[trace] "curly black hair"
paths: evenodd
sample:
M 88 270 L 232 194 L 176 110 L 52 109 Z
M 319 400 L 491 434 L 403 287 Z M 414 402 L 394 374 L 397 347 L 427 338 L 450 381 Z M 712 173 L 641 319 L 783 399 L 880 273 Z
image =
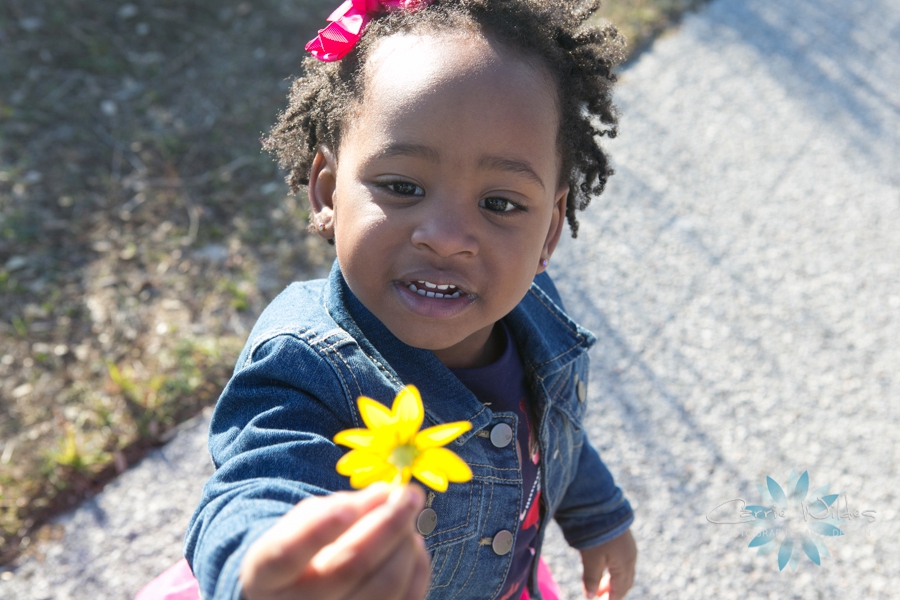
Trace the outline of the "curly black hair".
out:
M 427 7 L 416 10 L 397 10 L 377 15 L 369 23 L 357 46 L 341 60 L 325 63 L 309 56 L 304 62 L 305 73 L 293 82 L 288 104 L 262 146 L 276 156 L 281 167 L 289 171 L 287 179 L 293 194 L 308 184 L 310 169 L 317 150 L 323 145 L 337 154 L 342 132 L 363 94 L 363 65 L 379 40 L 396 33 L 450 31 L 462 28 L 474 29 L 515 51 L 542 61 L 558 86 L 560 114 L 559 150 L 561 157 L 560 181 L 570 184 L 566 214 L 573 238 L 577 236 L 578 226 L 576 211 L 585 209 L 593 196 L 601 194 L 613 170 L 599 140 L 604 136 L 612 138 L 617 134 L 617 111 L 612 101 L 612 87 L 617 78 L 612 69 L 624 58 L 625 42 L 612 25 L 592 26 L 587 22 L 599 7 L 599 0 L 436 0 Z

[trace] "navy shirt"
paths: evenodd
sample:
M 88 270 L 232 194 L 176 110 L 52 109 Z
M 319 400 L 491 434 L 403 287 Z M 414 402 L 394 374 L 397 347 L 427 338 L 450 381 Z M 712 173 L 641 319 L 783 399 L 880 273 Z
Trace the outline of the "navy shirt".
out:
M 506 347 L 501 357 L 491 365 L 470 369 L 450 369 L 457 377 L 480 401 L 494 412 L 508 412 L 517 414 L 516 446 L 523 483 L 523 495 L 512 560 L 508 574 L 497 600 L 518 599 L 525 587 L 535 552 L 535 541 L 540 519 L 540 499 L 539 454 L 536 441 L 536 436 L 532 435 L 532 422 L 524 371 L 520 357 L 507 326 L 501 321 L 505 335 Z

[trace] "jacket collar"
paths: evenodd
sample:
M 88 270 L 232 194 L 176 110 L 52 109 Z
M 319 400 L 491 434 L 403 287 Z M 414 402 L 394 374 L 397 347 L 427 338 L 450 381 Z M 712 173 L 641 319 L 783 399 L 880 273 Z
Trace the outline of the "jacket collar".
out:
M 456 421 L 471 421 L 474 428 L 457 440 L 461 444 L 492 421 L 492 414 L 431 351 L 412 347 L 400 341 L 361 303 L 348 287 L 336 259 L 323 292 L 326 308 L 337 323 L 355 339 L 359 346 L 397 385 L 397 391 L 403 384 L 414 384 L 426 400 L 425 416 L 435 424 Z M 553 285 L 548 276 L 544 274 L 537 277 L 527 295 L 506 318 L 523 359 L 526 372 L 541 379 L 563 368 L 587 350 L 594 343 L 594 336 L 571 320 L 543 289 L 542 283 L 552 289 Z

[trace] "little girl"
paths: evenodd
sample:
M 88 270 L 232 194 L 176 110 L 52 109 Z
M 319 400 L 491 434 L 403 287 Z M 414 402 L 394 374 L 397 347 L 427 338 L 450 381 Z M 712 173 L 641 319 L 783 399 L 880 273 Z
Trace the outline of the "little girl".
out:
M 566 223 L 577 233 L 576 211 L 602 190 L 611 170 L 598 140 L 617 131 L 611 89 L 622 44 L 613 29 L 586 26 L 596 2 L 559 0 L 347 0 L 311 44 L 304 75 L 294 83 L 289 105 L 265 143 L 288 171 L 292 192 L 308 187 L 312 230 L 336 245 L 337 260 L 328 279 L 290 285 L 262 314 L 216 407 L 211 423 L 209 448 L 217 471 L 207 484 L 186 536 L 185 554 L 205 598 L 480 599 L 552 598 L 558 591 L 539 555 L 549 518 L 556 518 L 568 543 L 582 553 L 586 596 L 596 596 L 604 570 L 610 572 L 610 598 L 622 598 L 632 584 L 637 549 L 629 532 L 633 512 L 582 429 L 592 335 L 571 320 L 545 271 Z M 334 470 L 344 451 L 332 441 L 338 431 L 363 425 L 355 400 L 363 394 L 388 405 L 406 383 L 421 390 L 427 426 L 455 421 L 471 421 L 472 428 L 451 444 L 472 470 L 473 479 L 438 493 L 414 486 L 349 491 L 348 480 Z

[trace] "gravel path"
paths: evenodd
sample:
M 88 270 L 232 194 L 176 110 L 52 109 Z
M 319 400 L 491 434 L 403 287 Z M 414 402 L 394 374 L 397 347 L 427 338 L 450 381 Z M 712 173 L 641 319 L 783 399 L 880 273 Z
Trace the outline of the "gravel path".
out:
M 891 0 L 851 3 L 832 0 L 717 0 L 657 43 L 624 72 L 618 96 L 622 112 L 621 138 L 612 145 L 618 172 L 605 195 L 583 216 L 580 239 L 565 241 L 550 266 L 573 313 L 600 338 L 593 354 L 589 432 L 638 511 L 634 531 L 641 553 L 633 598 L 898 598 L 900 543 L 895 485 L 898 480 L 900 405 L 900 84 L 900 6 Z M 0 576 L 0 598 L 130 598 L 140 586 L 179 557 L 181 536 L 209 469 L 205 448 L 205 417 L 187 424 L 175 440 L 112 483 L 101 495 L 57 521 L 60 541 L 39 544 L 40 553 Z M 840 525 L 845 535 L 825 542 L 832 555 L 816 567 L 804 555 L 795 570 L 778 571 L 776 553 L 759 556 L 749 548 L 748 525 L 715 525 L 706 516 L 714 507 L 733 498 L 764 505 L 756 486 L 769 476 L 787 488 L 790 470 L 809 471 L 811 491 L 828 484 L 852 510 L 873 510 L 875 521 L 854 517 Z M 551 566 L 572 599 L 581 596 L 579 558 L 553 534 L 546 547 Z M 797 512 L 775 523 L 791 533 L 808 527 Z
M 581 321 L 601 338 L 593 351 L 591 436 L 637 509 L 635 533 L 641 551 L 634 598 L 900 598 L 900 537 L 897 519 L 900 406 L 900 62 L 900 5 L 889 0 L 855 3 L 826 0 L 723 0 L 686 19 L 680 30 L 658 42 L 624 74 L 620 88 L 621 136 L 612 147 L 618 170 L 606 193 L 588 212 L 579 239 L 567 243 L 552 261 L 562 292 Z M 733 497 L 762 505 L 756 486 L 770 476 L 786 487 L 791 469 L 810 471 L 811 491 L 830 483 L 832 493 L 845 493 L 851 510 L 876 510 L 874 523 L 859 517 L 841 526 L 846 536 L 826 542 L 833 555 L 818 568 L 804 556 L 795 572 L 778 570 L 775 553 L 758 558 L 742 534 L 750 526 L 710 524 L 705 514 Z M 577 595 L 578 561 L 562 550 L 553 564 Z

